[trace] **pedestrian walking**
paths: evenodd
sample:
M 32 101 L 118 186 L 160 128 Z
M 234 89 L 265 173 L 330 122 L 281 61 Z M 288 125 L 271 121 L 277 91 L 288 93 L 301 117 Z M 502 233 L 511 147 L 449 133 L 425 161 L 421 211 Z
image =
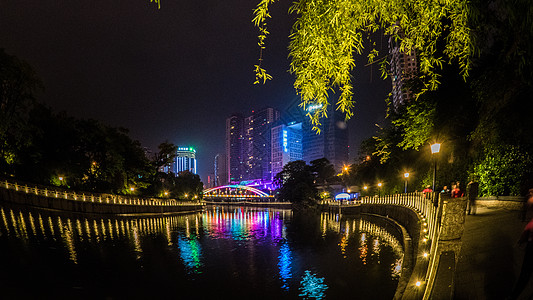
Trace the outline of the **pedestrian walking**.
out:
M 526 244 L 525 252 L 521 270 L 518 278 L 513 289 L 509 298 L 507 299 L 518 299 L 522 292 L 529 282 L 531 278 L 533 271 L 533 218 L 525 227 L 519 240 L 518 243 L 520 245 Z
M 468 196 L 467 211 L 468 215 L 472 214 L 475 215 L 476 213 L 476 199 L 478 195 L 479 188 L 479 184 L 475 178 L 474 178 L 468 183 L 467 188 L 467 198 Z

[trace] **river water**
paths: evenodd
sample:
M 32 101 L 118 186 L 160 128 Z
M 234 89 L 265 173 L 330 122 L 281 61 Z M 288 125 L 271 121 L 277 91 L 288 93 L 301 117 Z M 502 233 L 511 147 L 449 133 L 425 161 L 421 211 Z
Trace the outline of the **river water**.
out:
M 115 217 L 79 215 L 28 209 L 0 203 L 0 298 L 5 299 L 282 299 L 392 299 L 400 276 L 403 253 L 397 228 L 383 219 L 365 215 L 350 217 L 332 213 L 306 213 L 275 209 L 263 209 L 234 206 L 208 207 L 201 213 L 148 217 L 131 216 Z

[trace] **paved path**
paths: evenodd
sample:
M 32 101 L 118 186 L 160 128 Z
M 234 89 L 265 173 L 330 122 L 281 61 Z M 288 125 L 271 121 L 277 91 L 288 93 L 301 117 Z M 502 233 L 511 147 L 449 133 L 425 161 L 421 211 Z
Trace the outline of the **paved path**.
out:
M 478 207 L 477 215 L 467 215 L 462 247 L 455 276 L 455 299 L 505 299 L 509 294 L 519 274 L 524 254 L 524 246 L 520 247 L 516 243 L 527 222 L 522 222 L 519 211 L 494 208 Z M 519 299 L 533 299 L 533 278 L 531 278 L 528 286 Z

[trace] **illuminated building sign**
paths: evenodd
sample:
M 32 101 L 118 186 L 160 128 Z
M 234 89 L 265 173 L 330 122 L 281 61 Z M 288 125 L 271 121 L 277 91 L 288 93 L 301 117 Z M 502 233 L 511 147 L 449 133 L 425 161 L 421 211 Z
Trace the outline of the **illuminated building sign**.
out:
M 283 146 L 284 152 L 288 152 L 288 135 L 287 130 L 283 130 Z
M 313 105 L 309 105 L 307 108 L 307 111 L 310 112 L 311 112 L 318 109 L 322 108 L 323 105 L 321 104 L 317 104 Z

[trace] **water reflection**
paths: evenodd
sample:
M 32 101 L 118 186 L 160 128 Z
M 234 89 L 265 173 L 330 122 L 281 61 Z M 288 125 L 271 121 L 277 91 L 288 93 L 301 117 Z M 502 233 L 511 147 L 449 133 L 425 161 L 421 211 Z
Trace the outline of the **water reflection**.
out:
M 279 252 L 279 257 L 278 255 L 279 260 L 278 265 L 279 271 L 279 275 L 282 282 L 282 289 L 287 290 L 289 289 L 289 281 L 292 277 L 292 272 L 291 274 L 292 269 L 291 265 L 292 261 L 292 256 L 290 248 L 286 241 L 281 246 Z
M 318 299 L 322 299 L 326 296 L 325 292 L 328 287 L 324 282 L 324 278 L 317 278 L 316 274 L 312 274 L 309 270 L 306 270 L 301 282 L 299 283 L 301 284 L 300 288 L 300 292 L 299 296 L 305 299 L 311 298 Z
M 189 239 L 179 238 L 178 244 L 180 251 L 180 256 L 188 270 L 191 273 L 199 274 L 201 271 L 200 267 L 202 266 L 201 259 L 201 247 L 197 239 Z
M 362 263 L 366 264 L 368 255 L 372 255 L 379 263 L 380 253 L 384 247 L 390 247 L 398 259 L 392 264 L 391 275 L 392 278 L 398 278 L 401 274 L 401 267 L 403 255 L 403 248 L 402 243 L 398 240 L 397 235 L 391 234 L 391 230 L 390 225 L 388 228 L 378 225 L 367 219 L 366 220 L 364 215 L 361 219 L 351 219 L 350 221 L 340 222 L 341 216 L 338 214 L 323 213 L 321 217 L 322 227 L 322 235 L 325 236 L 327 231 L 333 231 L 341 234 L 340 241 L 338 244 L 342 255 L 346 258 L 346 250 L 348 246 L 350 233 L 359 235 L 358 243 L 359 247 L 357 249 Z M 367 235 L 374 238 L 369 241 Z
M 401 269 L 403 249 L 395 234 L 391 233 L 389 227 L 370 218 L 347 218 L 341 215 L 324 213 L 316 217 L 317 222 L 294 223 L 292 210 L 254 209 L 243 207 L 210 207 L 201 213 L 147 217 L 102 217 L 56 213 L 0 205 L 0 246 L 7 245 L 13 255 L 18 254 L 20 243 L 27 249 L 21 256 L 27 254 L 35 269 L 70 263 L 64 267 L 65 281 L 72 280 L 72 286 L 84 286 L 78 282 L 101 280 L 97 288 L 87 286 L 86 289 L 114 289 L 106 281 L 121 277 L 126 281 L 136 282 L 129 287 L 135 297 L 144 284 L 137 277 L 145 278 L 147 286 L 154 278 L 167 283 L 166 289 L 216 291 L 218 296 L 239 291 L 239 298 L 249 298 L 259 295 L 269 298 L 287 299 L 302 298 L 322 299 L 326 297 L 337 298 L 356 289 L 361 297 L 383 298 L 381 295 L 393 295 Z M 317 240 L 301 239 L 306 231 L 315 232 L 310 235 Z M 69 274 L 87 274 L 85 281 Z M 45 266 L 38 266 L 49 258 L 54 258 Z M 378 272 L 374 266 L 385 265 Z M 372 281 L 378 287 L 378 291 L 372 287 Z

